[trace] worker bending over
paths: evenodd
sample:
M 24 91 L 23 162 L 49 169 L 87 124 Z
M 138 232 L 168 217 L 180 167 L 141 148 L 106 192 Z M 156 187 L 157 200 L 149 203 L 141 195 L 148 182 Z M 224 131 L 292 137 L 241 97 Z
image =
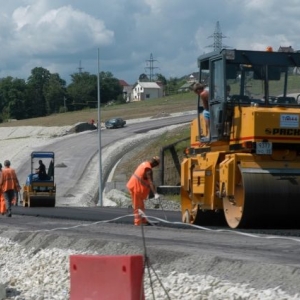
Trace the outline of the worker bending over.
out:
M 140 209 L 143 213 L 145 211 L 144 202 L 149 196 L 150 191 L 152 191 L 156 199 L 160 198 L 156 191 L 156 188 L 153 182 L 153 175 L 152 168 L 153 168 L 159 165 L 160 161 L 159 157 L 157 155 L 151 159 L 140 164 L 137 168 L 134 173 L 129 180 L 127 184 L 127 187 L 131 195 L 133 205 L 134 213 L 134 225 L 150 225 L 146 218 L 140 216 L 139 211 Z

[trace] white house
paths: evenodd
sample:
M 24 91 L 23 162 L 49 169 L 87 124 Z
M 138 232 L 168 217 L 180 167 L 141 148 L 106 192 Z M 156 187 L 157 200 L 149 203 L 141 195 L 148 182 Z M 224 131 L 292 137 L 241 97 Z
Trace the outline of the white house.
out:
M 133 101 L 137 101 L 153 99 L 159 98 L 163 96 L 163 89 L 155 82 L 142 82 L 138 81 L 133 87 L 132 89 L 131 100 Z

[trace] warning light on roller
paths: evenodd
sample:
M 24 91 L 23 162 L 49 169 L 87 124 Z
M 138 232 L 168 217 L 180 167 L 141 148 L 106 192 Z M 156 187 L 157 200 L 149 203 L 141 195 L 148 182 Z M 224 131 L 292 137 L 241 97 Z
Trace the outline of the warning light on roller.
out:
M 273 52 L 273 48 L 271 46 L 267 46 L 269 47 L 266 47 L 266 51 L 269 52 Z

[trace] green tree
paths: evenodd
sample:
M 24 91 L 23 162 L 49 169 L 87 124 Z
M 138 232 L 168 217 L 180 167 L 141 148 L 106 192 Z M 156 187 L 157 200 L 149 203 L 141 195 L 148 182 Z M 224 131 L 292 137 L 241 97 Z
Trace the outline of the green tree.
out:
M 12 84 L 13 78 L 9 76 L 10 77 L 3 78 L 1 79 L 0 84 L 0 111 L 3 113 L 1 114 L 7 113 L 9 100 L 9 92 L 12 86 Z
M 25 80 L 16 78 L 8 77 L 1 79 L 0 84 L 0 100 L 1 118 L 1 122 L 9 118 L 22 119 L 26 118 L 25 106 L 26 98 L 26 90 L 27 88 Z
M 167 81 L 166 90 L 166 94 L 170 95 L 173 94 L 177 93 L 177 90 L 187 81 L 184 79 L 180 79 L 176 77 L 169 77 L 171 78 Z
M 78 110 L 85 107 L 96 108 L 97 106 L 97 75 L 92 75 L 86 71 L 81 73 L 75 73 L 71 75 L 71 80 L 72 82 L 68 85 L 67 90 L 68 94 L 72 101 L 73 107 L 74 105 L 74 110 Z
M 47 106 L 45 97 L 44 92 L 44 88 L 48 83 L 50 79 L 51 74 L 48 70 L 41 67 L 37 67 L 31 70 L 31 74 L 27 81 L 28 90 L 28 94 L 27 113 L 29 117 L 39 117 L 47 115 Z
M 16 78 L 12 82 L 12 87 L 9 92 L 9 102 L 8 109 L 10 117 L 11 118 L 18 119 L 22 119 L 27 118 L 26 112 L 25 110 L 25 106 L 27 94 L 27 86 L 25 80 Z
M 46 111 L 47 115 L 54 113 L 58 113 L 65 104 L 66 94 L 66 82 L 60 78 L 59 74 L 55 73 L 56 74 L 50 74 L 49 80 L 45 83 L 43 91 L 46 103 Z
M 117 100 L 119 96 L 123 94 L 123 90 L 121 85 L 120 84 L 118 79 L 114 77 L 112 73 L 110 72 L 101 72 L 100 75 L 100 89 L 101 103 L 106 103 L 113 100 Z
M 156 80 L 160 82 L 165 86 L 167 85 L 167 79 L 161 74 L 157 73 L 156 76 Z

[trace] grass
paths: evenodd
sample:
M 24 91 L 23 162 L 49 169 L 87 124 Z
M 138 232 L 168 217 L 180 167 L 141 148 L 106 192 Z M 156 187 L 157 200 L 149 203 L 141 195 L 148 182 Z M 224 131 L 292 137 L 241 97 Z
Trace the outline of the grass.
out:
M 196 110 L 197 99 L 194 93 L 189 92 L 156 99 L 121 104 L 102 107 L 100 109 L 102 122 L 113 117 L 121 117 L 127 120 L 131 119 L 155 116 L 163 112 L 169 114 L 183 111 Z M 94 118 L 95 122 L 98 118 L 98 109 L 85 109 L 80 111 L 56 114 L 44 117 L 13 121 L 0 124 L 0 127 L 32 126 L 64 126 L 73 125 L 79 122 L 87 122 Z

